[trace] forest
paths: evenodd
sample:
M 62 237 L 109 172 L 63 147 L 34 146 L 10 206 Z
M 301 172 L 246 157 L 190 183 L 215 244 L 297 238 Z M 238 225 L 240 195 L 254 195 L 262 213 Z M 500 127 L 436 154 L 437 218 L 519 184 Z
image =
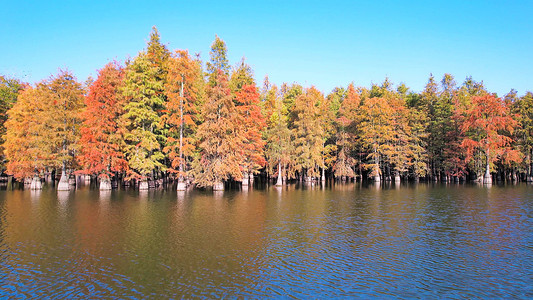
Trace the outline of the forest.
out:
M 39 83 L 29 84 L 15 78 L 0 75 L 0 167 L 3 174 L 30 184 L 32 189 L 40 189 L 44 178 L 59 178 L 58 190 L 71 188 L 68 179 L 84 175 L 99 183 L 100 189 L 110 189 L 120 184 L 146 189 L 162 184 L 176 182 L 178 191 L 193 186 L 218 190 L 235 183 L 247 185 L 259 176 L 279 185 L 292 181 L 314 182 L 327 180 L 346 181 L 477 181 L 487 184 L 497 181 L 533 181 L 533 95 L 530 91 L 520 97 L 514 89 L 502 98 L 486 90 L 482 82 L 468 77 L 460 84 L 448 73 L 439 80 L 430 75 L 424 90 L 414 93 L 404 84 L 394 85 L 386 77 L 382 83 L 364 87 L 353 85 L 339 86 L 326 95 L 313 86 L 303 86 L 297 83 L 271 84 L 267 76 L 261 83 L 256 82 L 253 71 L 244 58 L 233 66 L 228 60 L 226 43 L 217 36 L 211 46 L 210 59 L 204 64 L 199 57 L 184 50 L 169 51 L 154 26 L 145 49 L 123 64 L 112 62 L 100 69 L 96 78 L 79 83 L 70 71 L 62 70 Z

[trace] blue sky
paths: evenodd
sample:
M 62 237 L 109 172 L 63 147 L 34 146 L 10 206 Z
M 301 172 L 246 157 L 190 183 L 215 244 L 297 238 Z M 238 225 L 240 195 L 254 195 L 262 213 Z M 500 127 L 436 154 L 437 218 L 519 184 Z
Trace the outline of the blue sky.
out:
M 187 49 L 193 53 L 200 53 L 204 61 L 208 59 L 210 46 L 217 33 L 227 44 L 230 62 L 235 65 L 244 55 L 255 72 L 256 79 L 260 84 L 267 73 L 273 83 L 298 82 L 304 85 L 314 85 L 327 94 L 336 86 L 345 86 L 352 81 L 359 86 L 368 86 L 372 83 L 380 83 L 387 76 L 396 84 L 403 82 L 414 91 L 422 90 L 431 72 L 439 81 L 444 73 L 451 73 L 459 84 L 470 74 L 477 81 L 483 80 L 487 88 L 501 96 L 514 87 L 520 95 L 533 88 L 533 22 L 531 18 L 533 1 L 259 1 L 133 1 L 20 1 L 1 1 L 0 6 L 0 74 L 14 76 L 33 83 L 56 73 L 59 68 L 68 68 L 82 81 L 112 60 L 124 61 L 127 57 L 133 57 L 144 48 L 153 24 L 158 27 L 163 42 L 171 49 Z

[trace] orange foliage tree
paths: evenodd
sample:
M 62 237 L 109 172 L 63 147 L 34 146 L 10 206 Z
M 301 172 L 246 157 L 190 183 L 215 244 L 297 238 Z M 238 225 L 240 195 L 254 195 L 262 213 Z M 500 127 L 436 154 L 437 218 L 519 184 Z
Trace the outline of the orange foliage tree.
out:
M 356 92 L 353 84 L 349 84 L 346 96 L 339 109 L 338 116 L 336 120 L 337 130 L 337 137 L 336 142 L 338 150 L 336 162 L 333 167 L 333 169 L 335 176 L 344 178 L 349 177 L 354 177 L 355 173 L 353 168 L 356 163 L 356 159 L 351 156 L 351 150 L 355 141 L 357 126 L 359 122 L 359 116 L 358 112 L 360 103 L 360 97 Z
M 167 140 L 163 151 L 167 154 L 170 161 L 170 166 L 169 171 L 177 174 L 180 181 L 182 181 L 188 170 L 188 162 L 191 162 L 196 147 L 195 134 L 198 126 L 198 122 L 201 94 L 203 87 L 202 72 L 200 62 L 191 58 L 187 51 L 179 50 L 168 60 L 167 66 L 168 72 L 165 87 L 165 91 L 167 98 L 165 113 L 162 118 L 168 128 Z
M 7 168 L 8 174 L 13 174 L 19 179 L 29 176 L 33 173 L 42 173 L 45 169 L 56 168 L 62 168 L 63 172 L 76 168 L 74 157 L 78 149 L 79 129 L 80 122 L 79 117 L 80 111 L 83 105 L 83 88 L 75 79 L 71 73 L 62 70 L 56 77 L 52 77 L 37 84 L 35 88 L 29 88 L 21 94 L 18 101 L 9 113 L 10 117 L 6 123 L 6 137 L 4 145 L 6 150 L 6 156 L 9 161 Z
M 20 93 L 18 100 L 8 112 L 8 118 L 5 124 L 6 129 L 6 133 L 4 137 L 4 145 L 7 162 L 7 174 L 13 175 L 16 179 L 20 180 L 37 174 L 44 169 L 43 154 L 40 150 L 44 149 L 38 146 L 42 143 L 40 136 L 40 126 L 38 121 L 40 117 L 39 97 L 42 91 L 28 86 L 25 90 Z
M 237 126 L 239 117 L 235 107 L 229 86 L 227 76 L 220 69 L 212 85 L 209 85 L 207 89 L 207 98 L 202 110 L 202 115 L 203 123 L 198 127 L 197 136 L 199 140 L 200 158 L 196 163 L 193 171 L 195 178 L 195 182 L 198 186 L 205 187 L 212 187 L 218 190 L 223 189 L 223 182 L 231 178 L 238 180 L 242 180 L 242 173 L 240 167 L 242 164 L 242 150 L 240 147 L 243 138 L 239 133 Z
M 298 170 L 302 176 L 309 180 L 313 177 L 319 177 L 320 173 L 319 169 L 324 167 L 323 153 L 324 147 L 325 132 L 324 125 L 321 121 L 319 108 L 319 104 L 324 100 L 324 96 L 315 87 L 311 87 L 302 94 L 296 97 L 293 111 L 295 118 L 293 122 L 294 141 L 296 160 Z
M 237 104 L 236 108 L 240 118 L 240 134 L 242 138 L 243 166 L 245 174 L 251 176 L 266 164 L 264 153 L 265 141 L 262 140 L 261 131 L 266 126 L 266 122 L 261 112 L 259 105 L 260 96 L 254 83 L 252 84 L 243 86 L 241 90 L 236 93 L 235 98 Z
M 80 153 L 77 158 L 82 168 L 82 174 L 98 175 L 102 179 L 107 181 L 112 172 L 126 171 L 127 163 L 123 156 L 120 147 L 120 139 L 117 133 L 119 129 L 117 120 L 122 111 L 122 102 L 119 90 L 123 81 L 124 73 L 123 69 L 115 63 L 110 63 L 100 70 L 97 80 L 90 85 L 88 94 L 85 98 L 85 108 L 81 114 L 82 124 L 80 129 L 81 135 L 79 143 L 80 145 Z
M 244 57 L 235 68 L 231 76 L 229 84 L 234 96 L 234 102 L 237 110 L 238 118 L 238 126 L 239 134 L 242 138 L 242 145 L 240 145 L 243 157 L 242 158 L 243 184 L 248 184 L 248 178 L 253 179 L 253 174 L 258 172 L 259 169 L 266 165 L 266 161 L 264 157 L 264 148 L 266 143 L 262 138 L 261 131 L 266 127 L 266 121 L 264 116 L 261 111 L 260 102 L 260 95 L 253 76 L 253 72 L 250 66 L 246 64 Z
M 474 151 L 478 150 L 482 151 L 485 157 L 485 168 L 484 183 L 492 183 L 491 172 L 491 164 L 503 157 L 513 160 L 521 160 L 516 150 L 508 148 L 512 142 L 512 138 L 506 135 L 505 132 L 512 134 L 518 122 L 511 116 L 509 107 L 500 99 L 492 95 L 472 96 L 472 105 L 465 113 L 465 119 L 461 127 L 463 133 L 470 133 L 469 137 L 463 139 L 462 146 L 467 150 L 467 161 L 471 159 Z

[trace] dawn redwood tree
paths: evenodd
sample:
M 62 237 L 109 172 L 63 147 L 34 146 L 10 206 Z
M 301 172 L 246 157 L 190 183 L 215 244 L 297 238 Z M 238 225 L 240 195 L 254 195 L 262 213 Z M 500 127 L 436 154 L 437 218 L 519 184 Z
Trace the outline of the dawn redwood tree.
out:
M 452 106 L 451 115 L 448 121 L 449 128 L 443 135 L 446 142 L 442 152 L 444 155 L 443 165 L 445 178 L 457 172 L 466 174 L 468 172 L 475 174 L 476 180 L 482 181 L 486 168 L 486 162 L 482 148 L 473 149 L 472 153 L 467 153 L 468 148 L 463 146 L 463 142 L 465 138 L 474 139 L 478 139 L 478 133 L 474 130 L 467 131 L 463 130 L 463 124 L 466 119 L 466 114 L 473 106 L 473 97 L 484 96 L 490 94 L 484 87 L 483 82 L 476 82 L 471 77 L 467 77 L 461 86 L 457 88 L 451 93 L 447 92 L 446 83 L 446 74 L 442 81 L 443 92 L 441 93 L 441 97 L 451 99 Z
M 392 98 L 388 99 L 389 104 L 392 109 L 391 121 L 392 129 L 392 134 L 387 142 L 387 146 L 384 151 L 385 156 L 387 157 L 392 169 L 394 170 L 394 176 L 396 181 L 400 180 L 400 176 L 408 171 L 412 164 L 412 159 L 414 155 L 411 145 L 412 139 L 412 134 L 409 119 L 409 110 L 405 105 L 403 100 L 396 96 Z
M 336 121 L 337 133 L 336 143 L 337 149 L 337 157 L 333 169 L 335 177 L 339 177 L 344 180 L 347 177 L 355 177 L 354 167 L 357 161 L 352 155 L 352 151 L 356 138 L 356 132 L 359 121 L 359 113 L 360 97 L 356 92 L 352 83 L 348 87 L 345 99 L 341 102 Z
M 158 171 L 165 171 L 165 166 L 163 162 L 165 157 L 162 151 L 166 140 L 162 118 L 166 100 L 164 87 L 167 74 L 166 63 L 170 54 L 165 46 L 161 44 L 158 31 L 154 26 L 146 51 L 142 52 L 130 63 L 126 67 L 124 82 L 122 89 L 122 94 L 125 98 L 123 113 L 121 117 L 120 124 L 123 135 L 125 156 L 129 166 L 128 179 L 137 179 L 141 181 L 139 189 L 148 189 L 147 179 L 155 177 Z
M 321 174 L 320 178 L 323 183 L 326 179 L 326 169 L 332 168 L 336 159 L 336 133 L 337 129 L 335 125 L 335 117 L 337 116 L 339 107 L 334 97 L 324 97 L 322 94 L 317 104 L 318 110 L 318 114 L 317 118 L 321 125 L 323 130 L 322 141 L 322 165 L 320 168 Z
M 118 118 L 122 112 L 122 98 L 120 94 L 120 90 L 124 76 L 124 70 L 116 63 L 109 63 L 99 71 L 98 78 L 90 85 L 88 94 L 85 98 L 85 108 L 81 114 L 82 124 L 80 130 L 81 135 L 79 143 L 80 145 L 80 152 L 77 158 L 82 168 L 82 173 L 92 175 L 98 176 L 100 183 L 100 189 L 106 190 L 111 188 L 110 178 L 113 172 L 122 172 L 127 170 L 127 163 L 121 151 L 121 143 L 119 133 L 120 129 L 117 122 Z
M 170 160 L 170 166 L 169 171 L 178 175 L 178 190 L 185 190 L 185 178 L 190 168 L 190 164 L 196 152 L 196 138 L 195 134 L 199 123 L 199 114 L 204 84 L 200 61 L 191 58 L 187 51 L 181 50 L 176 52 L 168 61 L 168 71 L 165 88 L 167 98 L 165 114 L 163 120 L 168 128 L 166 144 L 164 150 Z
M 206 63 L 208 80 L 208 84 L 211 86 L 215 85 L 218 79 L 219 73 L 220 73 L 226 76 L 230 76 L 230 66 L 229 62 L 227 58 L 227 48 L 225 42 L 217 36 L 211 46 L 210 57 L 210 61 Z
M 44 160 L 45 156 L 42 136 L 45 134 L 41 131 L 45 128 L 40 122 L 41 112 L 44 109 L 41 95 L 43 90 L 31 87 L 26 87 L 20 94 L 17 101 L 9 111 L 7 121 L 5 122 L 6 132 L 3 145 L 7 161 L 7 168 L 6 173 L 12 175 L 19 181 L 35 176 L 36 180 L 42 171 L 43 172 L 46 165 Z
M 509 149 L 512 138 L 504 134 L 504 132 L 512 134 L 518 123 L 511 114 L 508 106 L 499 98 L 497 98 L 493 95 L 486 95 L 482 96 L 476 96 L 472 97 L 472 106 L 465 114 L 465 119 L 461 128 L 463 132 L 473 132 L 474 135 L 463 140 L 462 145 L 467 150 L 467 160 L 472 159 L 473 150 L 479 150 L 483 152 L 485 160 L 485 173 L 483 182 L 488 184 L 492 183 L 491 170 L 491 164 L 500 158 L 506 152 L 517 150 Z
M 388 142 L 392 139 L 393 131 L 393 125 L 392 121 L 393 109 L 389 104 L 387 100 L 383 98 L 372 97 L 364 100 L 361 106 L 360 141 L 362 147 L 368 154 L 366 158 L 368 162 L 363 165 L 365 169 L 370 170 L 369 176 L 373 178 L 376 182 L 380 182 L 381 166 L 381 162 L 390 146 Z
M 294 83 L 290 85 L 283 83 L 281 86 L 281 94 L 283 95 L 282 100 L 284 105 L 287 110 L 288 114 L 288 125 L 291 130 L 294 129 L 294 122 L 297 117 L 297 112 L 296 114 L 297 109 L 295 107 L 295 103 L 297 98 L 304 93 L 304 89 L 299 83 Z
M 200 156 L 193 169 L 195 184 L 201 187 L 213 187 L 214 190 L 224 190 L 224 181 L 231 179 L 239 181 L 242 179 L 241 167 L 243 163 L 243 149 L 240 147 L 243 143 L 243 138 L 240 134 L 238 126 L 239 115 L 236 109 L 228 82 L 227 76 L 219 69 L 215 82 L 207 87 L 207 96 L 206 101 L 202 109 L 202 117 L 203 123 L 198 127 L 197 136 L 199 142 Z
M 164 107 L 164 102 L 160 94 L 163 87 L 162 82 L 155 79 L 155 75 L 158 71 L 149 62 L 145 53 L 141 53 L 133 62 L 127 66 L 122 91 L 125 101 L 121 118 L 120 123 L 125 145 L 125 156 L 128 162 L 129 168 L 128 178 L 141 180 L 140 188 L 145 189 L 147 188 L 146 180 L 154 175 L 151 173 L 158 168 L 163 168 L 162 162 L 164 158 L 159 140 L 159 134 L 163 128 L 161 120 L 158 111 Z
M 248 180 L 247 175 L 252 179 L 254 174 L 267 163 L 264 158 L 264 152 L 265 142 L 262 140 L 261 131 L 265 127 L 266 123 L 261 112 L 259 105 L 260 96 L 255 85 L 245 85 L 242 89 L 235 94 L 235 100 L 237 104 L 236 108 L 240 118 L 239 127 L 240 125 L 239 131 L 242 138 L 242 148 L 244 177 L 243 182 Z
M 4 141 L 3 138 L 6 132 L 5 123 L 8 118 L 8 112 L 13 106 L 17 100 L 18 95 L 22 92 L 26 85 L 19 80 L 14 78 L 10 78 L 0 75 L 0 172 L 3 173 L 5 172 L 5 165 L 6 161 L 4 151 L 1 145 Z
M 448 86 L 451 88 L 445 93 L 439 93 L 438 86 L 432 74 L 428 81 L 424 90 L 421 94 L 421 104 L 419 108 L 420 111 L 426 111 L 428 116 L 427 125 L 427 129 L 428 135 L 426 139 L 427 143 L 429 176 L 436 180 L 445 172 L 444 163 L 446 158 L 444 152 L 451 142 L 447 139 L 454 139 L 449 134 L 452 128 L 453 100 L 452 102 L 453 92 L 453 78 L 448 78 Z
M 513 111 L 518 118 L 519 126 L 515 132 L 515 136 L 522 152 L 525 158 L 525 165 L 526 181 L 533 181 L 533 93 L 527 92 L 524 96 L 520 97 L 516 102 L 511 104 L 513 107 Z
M 319 169 L 324 167 L 323 155 L 325 131 L 319 115 L 320 114 L 318 105 L 324 100 L 324 96 L 316 88 L 311 87 L 295 99 L 293 107 L 293 113 L 295 117 L 293 123 L 294 145 L 295 149 L 296 167 L 299 172 L 302 180 L 304 176 L 308 181 L 313 177 L 319 177 L 320 173 Z
M 264 137 L 266 141 L 265 154 L 269 170 L 273 174 L 277 174 L 277 180 L 276 185 L 282 185 L 283 181 L 283 176 L 288 175 L 293 164 L 293 152 L 292 133 L 288 126 L 287 110 L 282 101 L 277 86 L 273 85 L 272 87 L 267 88 L 264 103 L 264 111 L 266 122 L 266 129 L 264 133 Z
M 256 85 L 253 75 L 253 71 L 251 67 L 247 64 L 244 56 L 234 69 L 230 77 L 229 85 L 233 93 L 236 93 L 242 90 L 244 86 L 249 85 Z
M 242 146 L 241 144 L 243 163 L 242 167 L 243 173 L 243 180 L 242 182 L 245 186 L 249 180 L 253 180 L 253 174 L 258 172 L 259 169 L 265 166 L 264 151 L 265 143 L 262 138 L 262 131 L 266 125 L 265 118 L 261 112 L 260 101 L 260 94 L 253 78 L 253 73 L 250 67 L 245 62 L 243 58 L 233 73 L 230 80 L 230 86 L 234 96 L 234 100 L 238 116 L 238 124 L 239 134 L 242 138 Z
M 49 167 L 59 167 L 63 170 L 58 186 L 58 190 L 67 190 L 71 188 L 68 182 L 68 175 L 77 168 L 76 158 L 79 146 L 78 142 L 80 137 L 79 130 L 81 122 L 80 116 L 84 105 L 83 103 L 85 91 L 81 84 L 77 82 L 74 76 L 69 71 L 60 71 L 57 77 L 53 77 L 38 88 L 44 88 L 48 90 L 47 107 L 44 111 L 45 113 L 42 120 L 48 128 L 45 136 L 47 140 L 46 143 L 50 144 Z
M 420 177 L 424 177 L 427 175 L 428 167 L 427 139 L 428 135 L 425 125 L 427 124 L 427 115 L 425 111 L 418 110 L 415 108 L 409 108 L 408 124 L 411 130 L 411 134 L 409 138 L 409 151 L 412 155 L 412 170 L 415 181 L 418 181 Z
M 6 124 L 7 132 L 5 145 L 9 161 L 8 166 L 8 173 L 15 175 L 20 179 L 23 175 L 27 177 L 32 167 L 35 174 L 41 173 L 46 169 L 62 168 L 62 175 L 57 190 L 66 190 L 70 189 L 66 172 L 71 172 L 76 166 L 75 158 L 78 148 L 80 113 L 83 106 L 84 89 L 75 79 L 73 75 L 66 71 L 61 71 L 58 75 L 38 83 L 35 88 L 29 88 L 20 98 L 20 104 L 13 107 L 10 119 Z M 25 135 L 27 140 L 23 141 Z

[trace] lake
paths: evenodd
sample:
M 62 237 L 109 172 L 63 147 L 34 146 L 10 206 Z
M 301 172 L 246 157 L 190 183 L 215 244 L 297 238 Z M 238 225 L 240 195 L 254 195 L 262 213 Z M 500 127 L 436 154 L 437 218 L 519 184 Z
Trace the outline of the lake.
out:
M 101 192 L 93 187 L 83 186 L 74 191 L 59 192 L 47 187 L 41 191 L 17 190 L 0 190 L 0 297 L 107 298 L 266 298 L 482 298 L 533 298 L 533 186 L 525 184 L 485 187 L 472 184 L 412 184 L 372 186 L 353 183 L 322 186 L 251 187 L 247 190 L 217 192 L 194 190 L 178 193 L 172 188 L 146 191 L 120 190 Z

